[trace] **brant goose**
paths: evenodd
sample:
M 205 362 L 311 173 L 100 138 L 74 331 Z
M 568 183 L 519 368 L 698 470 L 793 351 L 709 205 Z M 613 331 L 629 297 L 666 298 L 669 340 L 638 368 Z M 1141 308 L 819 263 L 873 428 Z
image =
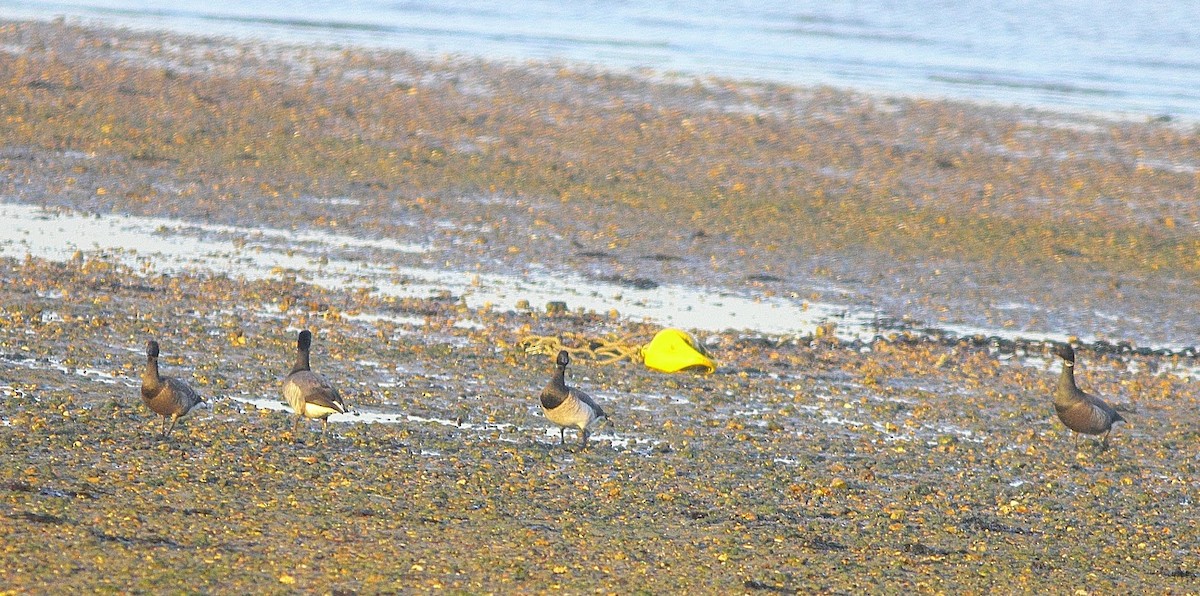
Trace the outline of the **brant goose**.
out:
M 147 343 L 147 361 L 142 376 L 141 394 L 144 401 L 150 409 L 162 417 L 162 436 L 167 437 L 173 428 L 177 420 L 187 414 L 191 408 L 204 401 L 185 381 L 171 377 L 164 377 L 159 374 L 158 360 L 160 349 L 157 341 L 150 339 Z
M 552 379 L 540 394 L 540 400 L 545 416 L 560 427 L 560 444 L 565 444 L 565 428 L 570 427 L 578 428 L 582 433 L 581 449 L 586 448 L 589 435 L 588 426 L 598 419 L 608 417 L 602 408 L 594 402 L 590 396 L 578 389 L 566 386 L 564 379 L 566 368 L 570 361 L 569 353 L 564 350 L 558 352 L 556 359 L 556 369 Z
M 336 389 L 322 376 L 310 370 L 310 351 L 312 336 L 310 330 L 303 330 L 298 335 L 296 360 L 292 369 L 283 384 L 283 393 L 288 403 L 296 413 L 293 426 L 293 435 L 297 432 L 301 418 L 322 419 L 322 435 L 326 431 L 328 424 L 328 417 L 335 413 L 346 413 L 348 409 Z
M 1054 353 L 1063 360 L 1063 368 L 1054 395 L 1054 406 L 1059 419 L 1070 429 L 1078 433 L 1097 435 L 1103 434 L 1102 446 L 1106 448 L 1108 444 L 1108 436 L 1115 422 L 1124 421 L 1120 414 L 1102 400 L 1079 389 L 1076 384 L 1074 375 L 1075 353 L 1070 344 L 1058 344 L 1054 349 Z

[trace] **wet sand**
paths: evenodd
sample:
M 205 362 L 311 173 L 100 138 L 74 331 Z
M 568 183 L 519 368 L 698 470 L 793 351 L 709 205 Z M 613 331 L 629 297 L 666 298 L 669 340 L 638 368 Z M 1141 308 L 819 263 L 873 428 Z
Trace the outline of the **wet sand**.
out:
M 431 247 L 408 264 L 475 274 L 557 271 L 633 285 L 680 284 L 873 308 L 913 327 L 962 325 L 1177 348 L 1171 353 L 1080 349 L 1080 385 L 1109 399 L 1131 423 L 1116 428 L 1108 451 L 1074 439 L 1054 418 L 1049 393 L 1059 370 L 1036 341 L 1007 344 L 890 331 L 881 340 L 849 342 L 830 334 L 777 335 L 731 330 L 702 337 L 721 365 L 712 376 L 659 374 L 630 361 L 604 366 L 581 356 L 568 375 L 614 415 L 585 453 L 562 448 L 533 397 L 551 373 L 550 359 L 520 348 L 529 335 L 647 342 L 658 327 L 601 312 L 468 304 L 452 292 L 400 298 L 362 286 L 321 287 L 303 267 L 253 279 L 214 271 L 159 271 L 150 246 L 133 267 L 123 254 L 84 250 L 67 260 L 5 259 L 0 270 L 0 439 L 10 456 L 0 463 L 4 588 L 19 592 L 195 590 L 199 591 L 714 592 L 1011 591 L 1190 592 L 1194 585 L 1195 361 L 1181 352 L 1198 329 L 1188 309 L 1197 274 L 1195 130 L 1174 122 L 1121 122 L 952 103 L 876 98 L 833 90 L 622 76 L 555 66 L 424 60 L 389 52 L 270 46 L 51 25 L 9 24 L 0 29 L 0 194 L 8 201 L 90 212 L 166 217 L 208 225 L 261 226 Z M 273 408 L 299 327 L 315 331 L 314 367 L 335 380 L 360 415 L 337 419 L 323 440 L 313 422 L 294 438 L 287 415 Z M 184 420 L 168 441 L 155 437 L 158 422 L 136 396 L 143 344 L 152 335 L 162 343 L 164 373 L 183 377 L 215 403 Z

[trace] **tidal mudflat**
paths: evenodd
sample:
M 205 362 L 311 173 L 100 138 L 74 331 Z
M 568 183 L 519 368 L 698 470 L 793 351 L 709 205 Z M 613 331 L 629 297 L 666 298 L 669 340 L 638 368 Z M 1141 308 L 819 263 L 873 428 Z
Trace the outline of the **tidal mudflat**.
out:
M 41 24 L 9 23 L 0 34 L 0 208 L 28 232 L 4 239 L 0 276 L 0 488 L 3 587 L 16 592 L 178 591 L 735 592 L 990 591 L 1194 592 L 1196 437 L 1195 317 L 1188 311 L 1197 281 L 1196 131 L 1174 122 L 1117 122 L 1008 109 L 711 80 L 627 77 L 554 65 L 419 60 L 405 54 L 322 47 L 290 47 Z M 557 336 L 577 348 L 594 341 L 644 343 L 666 322 L 694 330 L 720 364 L 714 375 L 660 374 L 628 361 L 602 366 L 580 355 L 570 376 L 613 416 L 583 453 L 562 448 L 534 398 L 552 371 L 551 359 L 522 350 L 528 336 Z M 1081 336 L 1079 381 L 1123 413 L 1107 451 L 1075 438 L 1055 419 L 1049 397 L 1058 371 L 1043 342 Z M 323 439 L 315 422 L 294 435 L 278 394 L 300 327 L 317 331 L 314 359 L 355 410 L 335 417 Z M 162 365 L 211 399 L 162 440 L 136 389 L 148 336 L 162 343 Z M 698 321 L 664 318 L 685 300 L 721 304 Z M 785 314 L 750 319 L 753 305 Z

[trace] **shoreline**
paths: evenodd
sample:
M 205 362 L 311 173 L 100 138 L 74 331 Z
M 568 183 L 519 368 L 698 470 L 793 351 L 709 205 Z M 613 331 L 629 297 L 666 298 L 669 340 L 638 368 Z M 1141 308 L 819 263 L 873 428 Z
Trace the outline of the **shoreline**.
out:
M 28 87 L 10 100 L 23 102 L 101 92 L 89 101 L 126 129 L 113 133 L 78 113 L 49 128 L 9 125 L 9 168 L 28 182 L 0 188 L 9 201 L 142 215 L 168 215 L 234 225 L 234 212 L 277 227 L 295 226 L 438 243 L 452 268 L 520 272 L 533 262 L 595 278 L 645 278 L 657 283 L 706 285 L 848 305 L 926 326 L 954 325 L 1094 337 L 1114 343 L 1187 346 L 1200 332 L 1200 324 L 1173 309 L 1200 280 L 1200 267 L 1191 255 L 1200 241 L 1197 207 L 1191 201 L 1200 152 L 1169 125 L 1088 122 L 1064 128 L 1028 120 L 1028 110 L 1004 110 L 947 102 L 911 102 L 836 91 L 702 81 L 686 87 L 603 73 L 500 66 L 480 61 L 423 61 L 404 54 L 247 46 L 244 64 L 217 42 L 139 34 L 121 42 L 93 36 L 91 50 L 126 82 L 91 81 L 86 88 Z M 278 212 L 302 200 L 309 222 L 289 221 Z M 264 69 L 257 89 L 244 86 L 246 68 Z M 39 25 L 26 43 L 51 35 L 56 25 Z M 370 107 L 341 94 L 353 88 L 369 95 Z M 478 222 L 481 207 L 491 212 L 495 222 Z M 1105 299 L 1089 288 L 1117 288 Z M 319 93 L 298 97 L 295 84 Z M 63 59 L 80 49 L 56 48 Z M 151 69 L 128 61 L 140 54 Z M 245 93 L 267 94 L 245 104 Z M 150 117 L 165 108 L 167 122 Z M 112 112 L 127 102 L 133 113 Z M 444 221 L 463 230 L 436 229 Z M 199 92 L 209 84 L 220 96 Z
M 483 54 L 489 62 L 518 68 L 537 64 L 551 64 L 556 68 L 579 71 L 595 70 L 661 82 L 706 79 L 736 81 L 743 85 L 755 84 L 813 88 L 826 86 L 878 97 L 890 97 L 908 101 L 942 100 L 1009 109 L 1024 106 L 1037 110 L 1118 121 L 1167 121 L 1189 127 L 1200 125 L 1200 114 L 1182 104 L 1148 109 L 1145 98 L 1130 100 L 1127 89 L 1093 89 L 1080 96 L 1086 85 L 1079 82 L 1056 84 L 1037 79 L 981 76 L 977 78 L 958 72 L 929 72 L 923 85 L 900 83 L 886 71 L 847 79 L 827 71 L 818 79 L 798 79 L 785 73 L 798 71 L 794 63 L 782 67 L 741 69 L 713 60 L 684 59 L 688 65 L 671 65 L 680 54 L 657 55 L 647 63 L 644 52 L 635 58 L 610 55 L 600 61 L 590 52 L 545 53 L 524 45 L 490 44 L 487 35 L 465 49 L 456 44 L 454 50 L 398 24 L 338 22 L 304 19 L 249 18 L 217 12 L 210 13 L 138 14 L 137 10 L 119 15 L 101 11 L 89 15 L 84 7 L 59 7 L 78 12 L 48 16 L 31 11 L 10 16 L 12 21 L 63 22 L 75 26 L 117 29 L 152 33 L 165 31 L 184 36 L 207 36 L 215 28 L 229 32 L 222 35 L 236 44 L 262 44 L 390 51 L 408 53 L 430 61 L 444 60 L 471 61 Z M 655 48 L 663 44 L 642 40 L 623 47 Z M 1106 105 L 1088 101 L 1085 97 L 1102 97 L 1110 100 Z M 397 45 L 394 35 L 407 41 Z M 440 31 L 435 37 L 455 32 Z M 458 31 L 470 35 L 476 31 Z
M 1184 547 L 1200 540 L 1200 521 L 1189 506 L 1196 465 L 1197 376 L 1190 355 L 1080 350 L 1079 384 L 1109 401 L 1130 422 L 1115 429 L 1107 452 L 1076 438 L 1056 420 L 1050 396 L 1060 365 L 1039 345 L 1017 345 L 1012 353 L 970 341 L 843 341 L 831 334 L 778 338 L 726 330 L 703 337 L 719 366 L 711 376 L 655 373 L 634 362 L 573 358 L 567 381 L 589 392 L 614 417 L 584 453 L 561 448 L 535 397 L 553 367 L 521 346 L 530 336 L 554 336 L 583 351 L 597 340 L 644 344 L 660 327 L 607 313 L 468 303 L 452 291 L 390 296 L 379 283 L 417 284 L 405 266 L 476 276 L 561 274 L 667 284 L 701 281 L 748 295 L 858 305 L 921 323 L 983 322 L 1001 328 L 1086 328 L 1102 338 L 1190 337 L 1198 323 L 1178 311 L 1200 278 L 1193 197 L 1200 154 L 1190 137 L 1161 124 L 1042 125 L 1013 111 L 720 81 L 670 87 L 608 73 L 421 60 L 399 53 L 347 50 L 339 53 L 54 25 L 0 24 L 0 195 L 5 202 L 194 223 L 201 233 L 147 230 L 160 243 L 224 235 L 228 260 L 284 255 L 259 278 L 209 266 L 175 269 L 167 249 L 80 250 L 66 259 L 0 258 L 0 446 L 0 509 L 7 588 L 20 592 L 153 591 L 167 585 L 205 592 L 778 592 L 983 592 L 998 584 L 1035 593 L 1071 587 L 1118 594 L 1185 590 L 1197 575 Z M 362 419 L 337 419 L 324 439 L 313 422 L 294 437 L 278 391 L 301 327 L 314 331 L 313 368 L 332 379 Z M 184 419 L 167 441 L 136 392 L 147 337 L 161 341 L 163 372 L 185 379 L 215 404 Z M 380 277 L 321 285 L 315 276 L 341 259 L 395 270 Z M 1092 322 L 1101 307 L 1123 308 L 1114 322 Z M 250 228 L 286 236 L 266 244 Z
M 881 313 L 851 309 L 845 305 L 800 301 L 795 303 L 722 289 L 660 285 L 646 279 L 609 278 L 596 281 L 575 275 L 528 269 L 520 275 L 474 273 L 468 280 L 461 273 L 429 267 L 432 246 L 363 239 L 327 233 L 298 234 L 282 229 L 195 224 L 184 220 L 76 213 L 62 207 L 56 209 L 0 202 L 0 215 L 10 223 L 0 234 L 0 257 L 43 259 L 59 263 L 80 257 L 105 259 L 129 268 L 153 266 L 160 274 L 219 274 L 248 279 L 269 279 L 285 271 L 298 280 L 327 288 L 353 288 L 395 298 L 419 298 L 435 295 L 451 296 L 470 309 L 533 310 L 544 304 L 559 301 L 575 312 L 668 327 L 678 327 L 698 334 L 757 336 L 779 343 L 795 340 L 808 342 L 821 333 L 856 347 L 878 342 L 931 342 L 946 346 L 971 345 L 1005 355 L 1046 350 L 1055 343 L 1069 341 L 1099 354 L 1197 358 L 1196 346 L 1144 346 L 1092 338 L 1010 332 L 1000 328 L 932 327 L 881 317 Z M 420 267 L 397 265 L 405 260 Z M 374 265 L 381 259 L 391 266 Z

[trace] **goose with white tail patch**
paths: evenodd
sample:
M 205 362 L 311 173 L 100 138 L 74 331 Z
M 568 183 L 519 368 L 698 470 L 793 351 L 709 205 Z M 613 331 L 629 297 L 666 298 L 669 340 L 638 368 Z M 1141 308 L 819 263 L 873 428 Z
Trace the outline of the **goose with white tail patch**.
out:
M 329 416 L 336 413 L 344 413 L 349 410 L 335 387 L 323 376 L 312 371 L 310 367 L 310 351 L 312 340 L 312 333 L 308 330 L 302 330 L 298 336 L 296 361 L 291 371 L 284 381 L 283 388 L 284 397 L 295 413 L 293 428 L 293 435 L 298 432 L 298 427 L 302 418 L 321 419 L 323 423 L 322 434 L 327 430 Z

